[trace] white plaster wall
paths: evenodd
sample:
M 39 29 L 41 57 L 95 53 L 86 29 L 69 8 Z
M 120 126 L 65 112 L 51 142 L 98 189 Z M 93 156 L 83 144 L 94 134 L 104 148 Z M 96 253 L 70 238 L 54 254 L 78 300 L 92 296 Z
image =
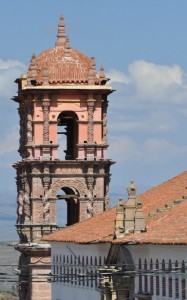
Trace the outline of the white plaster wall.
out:
M 84 255 L 84 257 L 88 257 L 89 261 L 92 256 L 94 265 L 95 259 L 96 256 L 99 263 L 99 257 L 101 257 L 102 264 L 104 264 L 104 259 L 107 257 L 110 246 L 110 244 L 89 244 L 89 245 L 70 243 L 60 243 L 52 242 L 51 244 L 52 270 L 52 275 L 54 271 L 53 258 L 54 257 L 67 255 L 66 256 L 80 257 L 80 261 Z M 90 281 L 88 286 L 82 283 L 79 285 L 72 284 L 69 282 L 62 282 L 56 281 L 52 283 L 52 300 L 63 300 L 67 299 L 74 300 L 95 300 L 100 299 L 100 292 L 96 290 L 95 285 L 91 286 Z M 88 266 L 85 267 L 89 270 L 92 269 Z M 86 282 L 86 277 L 85 280 Z
M 136 270 L 138 269 L 139 258 L 141 258 L 142 268 L 144 268 L 144 264 L 145 258 L 147 261 L 147 269 L 150 270 L 150 261 L 152 258 L 153 264 L 153 269 L 156 269 L 156 261 L 158 258 L 159 264 L 159 269 L 162 270 L 162 260 L 164 259 L 167 270 L 169 261 L 171 258 L 172 266 L 173 270 L 175 266 L 175 261 L 177 261 L 180 268 L 183 260 L 185 263 L 185 267 L 187 267 L 187 246 L 179 245 L 129 245 L 125 247 L 130 250 L 134 262 L 136 266 Z M 156 295 L 156 271 L 154 271 L 154 293 L 151 300 L 170 299 L 176 299 L 175 283 L 175 279 L 178 278 L 179 280 L 179 299 L 184 299 L 182 296 L 182 279 L 186 279 L 186 295 L 185 299 L 187 299 L 187 270 L 183 274 L 180 269 L 177 273 L 174 269 L 173 271 L 169 273 L 165 272 L 164 275 L 160 274 L 159 273 L 160 291 L 159 296 Z M 162 276 L 166 277 L 166 295 L 164 298 L 162 295 Z M 135 275 L 135 293 L 139 292 L 139 276 L 136 271 Z M 168 282 L 169 278 L 172 278 L 172 297 L 169 297 L 169 291 Z M 147 275 L 148 281 L 148 291 L 150 291 L 150 276 L 152 275 L 151 273 Z M 142 289 L 144 292 L 144 276 L 142 276 Z

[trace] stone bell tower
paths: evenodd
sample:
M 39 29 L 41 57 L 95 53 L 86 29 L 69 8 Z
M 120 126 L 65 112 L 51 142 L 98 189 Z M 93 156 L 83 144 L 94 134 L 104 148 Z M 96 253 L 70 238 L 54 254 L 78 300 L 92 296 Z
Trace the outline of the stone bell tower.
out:
M 21 241 L 14 247 L 21 252 L 19 265 L 20 271 L 20 299 L 50 299 L 49 286 L 45 275 L 49 273 L 50 267 L 50 246 L 41 242 L 43 236 L 57 229 L 56 220 L 56 201 L 67 201 L 67 226 L 91 217 L 109 208 L 109 188 L 111 160 L 106 158 L 107 142 L 107 109 L 108 103 L 107 96 L 112 93 L 112 89 L 108 84 L 102 66 L 98 75 L 96 71 L 95 59 L 88 57 L 79 51 L 72 49 L 68 37 L 65 32 L 64 20 L 61 15 L 58 30 L 57 41 L 54 48 L 44 51 L 39 56 L 32 55 L 27 74 L 22 76 L 16 80 L 18 87 L 18 95 L 13 98 L 19 105 L 18 111 L 20 118 L 20 143 L 19 152 L 22 160 L 14 164 L 17 174 L 17 188 L 18 194 L 17 201 L 18 207 L 17 232 Z M 58 196 L 59 191 L 63 191 L 62 195 Z M 61 144 L 65 145 L 65 150 Z

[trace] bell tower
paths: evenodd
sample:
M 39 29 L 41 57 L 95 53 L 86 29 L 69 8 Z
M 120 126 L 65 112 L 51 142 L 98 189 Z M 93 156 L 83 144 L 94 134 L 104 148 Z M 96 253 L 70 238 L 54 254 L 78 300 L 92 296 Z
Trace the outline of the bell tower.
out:
M 43 236 L 57 229 L 56 218 L 56 201 L 67 201 L 67 225 L 71 225 L 77 222 L 82 221 L 104 211 L 109 208 L 109 188 L 111 160 L 106 158 L 107 144 L 107 109 L 108 103 L 107 96 L 114 90 L 107 84 L 108 80 L 105 76 L 103 67 L 100 68 L 100 72 L 96 74 L 96 67 L 94 57 L 88 57 L 79 51 L 72 49 L 68 37 L 65 32 L 64 20 L 61 15 L 58 30 L 57 41 L 54 48 L 45 51 L 38 55 L 32 55 L 27 74 L 22 76 L 16 80 L 18 87 L 18 95 L 13 98 L 19 105 L 18 111 L 20 118 L 20 143 L 19 152 L 22 160 L 14 164 L 17 174 L 17 190 L 18 194 L 17 201 L 18 207 L 17 212 L 18 216 L 16 224 L 20 242 L 14 247 L 21 252 L 20 261 L 20 299 L 50 299 L 47 288 L 42 289 L 44 295 L 40 294 L 41 285 L 49 286 L 44 275 L 41 283 L 37 274 L 48 274 L 50 267 L 50 246 L 41 242 Z M 35 275 L 38 280 L 33 280 Z M 27 279 L 24 283 L 23 277 Z

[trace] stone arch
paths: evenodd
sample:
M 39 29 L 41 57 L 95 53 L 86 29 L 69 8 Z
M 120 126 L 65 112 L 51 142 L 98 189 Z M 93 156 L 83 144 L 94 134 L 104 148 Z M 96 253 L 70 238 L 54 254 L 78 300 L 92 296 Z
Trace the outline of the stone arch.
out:
M 79 196 L 82 197 L 86 194 L 87 194 L 87 189 L 86 184 L 84 179 L 77 179 L 79 178 L 71 179 L 64 179 L 58 178 L 53 181 L 51 185 L 51 195 L 52 197 L 56 197 L 57 193 L 59 189 L 69 188 L 77 191 Z
M 114 276 L 113 283 L 113 288 L 116 292 L 117 299 L 129 299 L 133 298 L 134 293 L 135 281 L 134 272 L 135 268 L 135 264 L 132 257 L 131 252 L 123 245 L 112 245 L 109 252 L 107 259 L 106 264 L 112 265 L 113 264 L 117 265 L 122 268 L 122 272 L 128 271 L 132 271 L 132 273 L 128 273 L 129 277 L 123 276 Z
M 63 216 L 68 220 L 66 222 L 67 226 L 71 225 L 77 222 L 78 222 L 80 213 L 79 200 L 79 198 L 85 190 L 86 188 L 84 184 L 84 179 L 57 179 L 52 183 L 51 190 L 51 195 L 54 199 L 55 196 L 57 201 L 62 201 L 62 200 L 66 201 L 66 206 L 61 210 L 63 211 L 67 210 L 67 217 Z M 63 191 L 65 194 L 57 196 L 58 192 L 59 191 Z M 56 203 L 56 206 L 58 206 L 58 203 Z
M 58 136 L 65 136 L 66 138 L 66 149 L 64 150 L 65 156 L 65 160 L 75 160 L 78 154 L 77 146 L 78 142 L 78 116 L 74 111 L 70 111 L 66 110 L 67 111 L 63 111 L 58 115 L 57 120 L 58 132 L 57 130 Z

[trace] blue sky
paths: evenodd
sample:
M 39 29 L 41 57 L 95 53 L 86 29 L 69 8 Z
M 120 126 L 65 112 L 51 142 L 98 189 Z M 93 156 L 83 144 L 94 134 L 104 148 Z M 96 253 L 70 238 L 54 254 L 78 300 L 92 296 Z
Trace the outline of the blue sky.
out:
M 116 91 L 109 98 L 109 138 L 110 146 L 108 157 L 117 162 L 112 168 L 111 193 L 125 197 L 125 190 L 130 180 L 134 179 L 140 192 L 174 176 L 186 169 L 187 163 L 187 39 L 186 31 L 187 25 L 186 13 L 187 9 L 187 1 L 165 0 L 152 1 L 148 0 L 109 0 L 105 1 L 97 0 L 34 0 L 30 1 L 18 0 L 1 0 L 0 19 L 0 37 L 1 41 L 0 54 L 0 119 L 1 123 L 0 132 L 1 139 L 0 150 L 0 221 L 7 222 L 7 231 L 0 234 L 0 239 L 4 239 L 9 232 L 9 237 L 15 237 L 15 230 L 11 224 L 15 223 L 15 219 L 16 205 L 16 194 L 15 173 L 11 166 L 19 157 L 17 152 L 19 136 L 17 105 L 9 99 L 16 94 L 16 86 L 13 81 L 21 74 L 25 72 L 33 52 L 37 55 L 46 49 L 54 47 L 60 14 L 64 15 L 66 27 L 72 48 L 80 50 L 88 56 L 95 56 L 98 71 L 100 65 L 104 65 L 105 71 L 111 79 L 111 84 Z M 3 216 L 5 212 L 10 215 L 10 220 L 5 221 Z

